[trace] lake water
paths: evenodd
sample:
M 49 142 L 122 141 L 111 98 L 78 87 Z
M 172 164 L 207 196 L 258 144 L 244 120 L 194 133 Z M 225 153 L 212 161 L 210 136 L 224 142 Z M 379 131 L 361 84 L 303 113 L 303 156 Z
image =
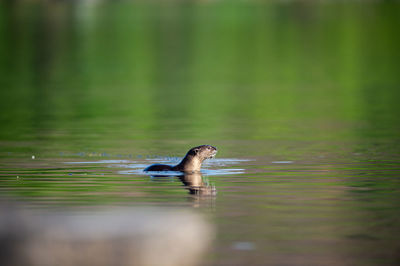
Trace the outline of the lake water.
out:
M 198 263 L 204 265 L 398 265 L 400 261 L 400 67 L 399 3 L 390 1 L 329 3 L 287 1 L 264 4 L 256 2 L 228 1 L 162 2 L 53 1 L 43 2 L 20 1 L 0 3 L 0 198 L 3 205 L 12 202 L 30 209 L 48 210 L 64 208 L 90 211 L 103 207 L 183 208 L 204 216 L 215 229 L 213 244 Z M 217 157 L 204 164 L 202 174 L 194 178 L 212 193 L 190 193 L 191 186 L 174 176 L 152 177 L 141 170 L 155 162 L 176 164 L 189 149 L 202 143 L 218 147 Z

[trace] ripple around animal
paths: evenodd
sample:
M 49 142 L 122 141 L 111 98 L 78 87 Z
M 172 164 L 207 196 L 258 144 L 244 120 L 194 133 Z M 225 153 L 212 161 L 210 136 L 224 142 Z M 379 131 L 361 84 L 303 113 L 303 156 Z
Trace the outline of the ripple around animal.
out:
M 176 171 L 167 171 L 155 172 L 151 171 L 149 172 L 145 172 L 142 170 L 150 164 L 144 162 L 140 162 L 125 160 L 100 160 L 98 161 L 91 161 L 69 162 L 64 162 L 67 164 L 72 164 L 77 165 L 82 164 L 86 165 L 95 164 L 108 164 L 107 167 L 112 168 L 122 168 L 133 169 L 131 170 L 124 170 L 118 171 L 118 174 L 131 175 L 154 175 L 177 176 L 182 175 L 182 172 Z M 205 167 L 223 167 L 225 166 L 239 164 L 243 162 L 252 161 L 249 159 L 223 158 L 207 160 L 204 164 Z M 217 169 L 211 169 L 205 168 L 200 171 L 204 175 L 210 176 L 217 175 L 222 175 L 241 174 L 245 173 L 245 169 L 239 168 Z M 172 158 L 147 159 L 144 161 L 149 161 L 152 163 L 161 163 L 174 164 L 181 159 L 177 158 L 171 159 Z

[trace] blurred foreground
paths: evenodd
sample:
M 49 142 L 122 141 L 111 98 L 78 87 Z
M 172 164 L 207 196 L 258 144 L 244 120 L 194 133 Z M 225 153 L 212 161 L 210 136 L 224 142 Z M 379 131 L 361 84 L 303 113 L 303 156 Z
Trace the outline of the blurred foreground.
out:
M 175 266 L 198 265 L 201 258 L 209 248 L 214 235 L 212 226 L 200 215 L 187 210 L 151 208 L 119 208 L 111 210 L 101 210 L 89 213 L 81 211 L 60 211 L 56 212 L 27 210 L 11 207 L 6 208 L 3 206 L 0 210 L 0 264 L 4 266 L 13 265 L 35 266 L 54 265 L 67 266 L 108 265 L 158 265 Z

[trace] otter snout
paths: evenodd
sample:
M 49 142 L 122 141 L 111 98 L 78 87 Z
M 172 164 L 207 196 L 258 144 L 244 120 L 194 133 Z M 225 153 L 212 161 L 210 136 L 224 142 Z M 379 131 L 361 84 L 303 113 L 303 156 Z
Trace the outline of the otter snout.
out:
M 212 158 L 216 156 L 214 155 L 216 155 L 218 150 L 217 149 L 217 148 L 213 146 L 209 146 L 211 147 L 211 154 L 209 158 Z

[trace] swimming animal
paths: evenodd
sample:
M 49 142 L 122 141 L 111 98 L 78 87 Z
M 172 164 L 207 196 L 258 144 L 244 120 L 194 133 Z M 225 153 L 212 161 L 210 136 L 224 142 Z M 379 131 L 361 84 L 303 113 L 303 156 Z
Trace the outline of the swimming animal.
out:
M 207 159 L 212 158 L 216 155 L 217 151 L 216 147 L 209 145 L 202 145 L 190 149 L 180 163 L 174 166 L 162 164 L 155 164 L 151 165 L 144 169 L 144 171 L 173 171 L 192 172 L 196 172 L 200 171 L 203 161 Z

